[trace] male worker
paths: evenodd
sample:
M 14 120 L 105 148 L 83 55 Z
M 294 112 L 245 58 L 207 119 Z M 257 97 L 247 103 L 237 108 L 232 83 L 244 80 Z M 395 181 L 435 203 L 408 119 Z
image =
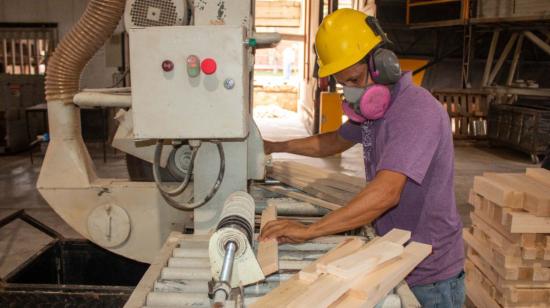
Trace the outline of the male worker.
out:
M 355 10 L 341 9 L 324 18 L 316 36 L 316 49 L 318 54 L 319 76 L 324 77 L 331 75 L 344 87 L 344 110 L 351 120 L 341 126 L 338 131 L 284 142 L 265 142 L 266 153 L 284 152 L 317 157 L 330 156 L 344 151 L 357 143 L 362 143 L 366 173 L 369 184 L 352 200 L 345 206 L 327 215 L 317 222 L 308 226 L 290 220 L 279 220 L 268 223 L 262 231 L 261 239 L 277 238 L 279 242 L 297 243 L 322 236 L 339 233 L 373 223 L 380 236 L 395 228 L 412 231 L 412 240 L 432 245 L 433 251 L 406 279 L 423 307 L 461 307 L 464 301 L 464 249 L 462 237 L 462 224 L 456 208 L 453 183 L 454 169 L 453 164 L 454 154 L 450 122 L 447 114 L 436 99 L 426 90 L 413 84 L 410 73 L 401 74 L 397 59 L 392 52 L 382 47 L 388 40 L 375 19 Z

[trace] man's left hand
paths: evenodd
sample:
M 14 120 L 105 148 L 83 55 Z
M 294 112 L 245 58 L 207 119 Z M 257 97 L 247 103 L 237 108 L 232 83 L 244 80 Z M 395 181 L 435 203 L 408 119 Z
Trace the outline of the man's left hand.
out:
M 271 239 L 276 239 L 280 243 L 301 243 L 310 239 L 314 237 L 310 233 L 307 226 L 298 222 L 289 220 L 275 220 L 267 223 L 262 230 L 260 236 L 260 241 Z

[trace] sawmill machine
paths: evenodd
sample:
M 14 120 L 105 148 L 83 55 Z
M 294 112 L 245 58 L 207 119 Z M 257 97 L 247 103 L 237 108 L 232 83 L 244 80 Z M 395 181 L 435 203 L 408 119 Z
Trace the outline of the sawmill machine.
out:
M 249 180 L 262 180 L 265 175 L 265 159 L 262 139 L 251 114 L 252 80 L 255 48 L 275 45 L 281 37 L 275 33 L 255 33 L 253 23 L 253 2 L 248 0 L 228 1 L 198 0 L 194 2 L 177 0 L 91 0 L 85 12 L 77 24 L 58 46 L 47 67 L 46 90 L 51 138 L 36 187 L 48 203 L 72 228 L 91 241 L 115 253 L 138 261 L 151 263 L 172 231 L 192 229 L 194 234 L 208 236 L 209 276 L 216 283 L 209 288 L 213 298 L 223 302 L 229 295 L 231 288 L 265 279 L 253 251 L 255 201 L 247 192 Z M 81 136 L 79 107 L 118 107 L 119 127 L 113 142 L 114 147 L 152 164 L 154 182 L 141 182 L 99 177 Z M 131 88 L 79 90 L 80 75 L 85 65 L 117 27 L 122 15 L 129 38 Z M 167 169 L 177 175 L 166 182 L 161 170 Z
M 255 48 L 274 46 L 282 37 L 276 33 L 255 33 L 254 28 L 254 2 L 249 0 L 91 0 L 81 19 L 59 44 L 48 63 L 46 79 L 46 95 L 51 138 L 37 184 L 38 190 L 51 207 L 73 228 L 84 237 L 104 248 L 131 259 L 152 264 L 126 306 L 207 306 L 231 300 L 237 307 L 247 303 L 243 294 L 264 294 L 290 275 L 283 273 L 265 278 L 255 255 L 255 213 L 257 206 L 248 191 L 250 180 L 264 180 L 266 163 L 261 135 L 252 117 L 252 85 Z M 153 181 L 143 181 L 99 177 L 82 138 L 79 107 L 119 107 L 116 117 L 119 123 L 113 142 L 113 147 L 152 165 Z M 118 26 L 122 16 L 129 36 L 129 49 L 131 88 L 81 89 L 79 85 L 80 75 L 85 66 Z M 305 259 L 300 247 L 280 247 L 279 256 L 304 260 L 314 260 L 336 244 L 336 240 L 331 243 L 320 243 Z M 183 234 L 183 230 L 192 230 L 192 234 Z M 254 284 L 254 290 L 243 287 Z M 240 289 L 237 297 L 230 295 Z

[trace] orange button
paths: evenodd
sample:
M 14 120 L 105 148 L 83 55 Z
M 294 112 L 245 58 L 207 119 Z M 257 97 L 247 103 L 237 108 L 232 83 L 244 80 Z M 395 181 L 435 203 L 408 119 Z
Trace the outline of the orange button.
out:
M 210 58 L 205 58 L 201 63 L 201 68 L 204 74 L 210 75 L 216 72 L 217 66 L 216 62 L 214 59 Z

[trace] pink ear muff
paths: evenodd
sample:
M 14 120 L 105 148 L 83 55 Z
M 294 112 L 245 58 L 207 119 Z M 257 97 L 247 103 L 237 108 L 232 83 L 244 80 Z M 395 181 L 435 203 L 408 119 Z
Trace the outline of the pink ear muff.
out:
M 360 106 L 361 116 L 369 120 L 376 120 L 382 118 L 387 109 L 388 109 L 391 98 L 391 94 L 389 89 L 385 86 L 376 84 L 369 87 L 361 98 L 359 108 Z M 353 113 L 353 109 L 348 106 L 351 110 Z
M 351 120 L 355 122 L 362 123 L 366 121 L 366 118 L 356 113 L 352 107 L 350 106 L 346 100 L 344 100 L 342 104 L 342 108 L 345 115 Z

